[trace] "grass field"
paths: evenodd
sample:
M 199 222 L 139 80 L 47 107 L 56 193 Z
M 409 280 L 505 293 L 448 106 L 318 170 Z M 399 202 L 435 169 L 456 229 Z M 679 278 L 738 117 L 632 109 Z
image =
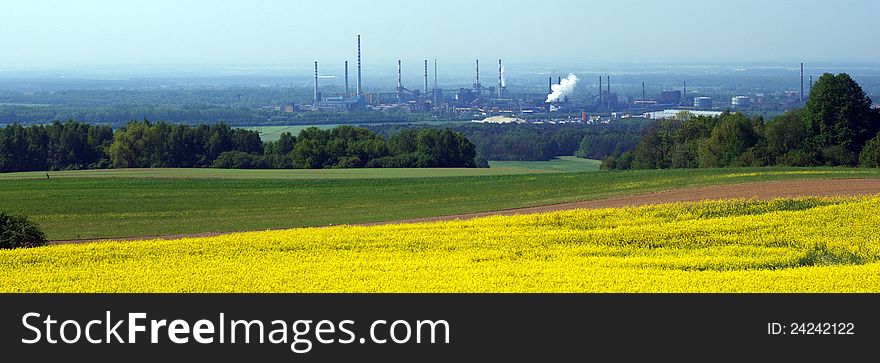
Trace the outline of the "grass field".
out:
M 581 210 L 462 221 L 364 227 L 337 227 L 242 233 L 205 238 L 80 244 L 0 251 L 0 291 L 7 292 L 775 292 L 880 292 L 880 197 L 836 199 L 791 199 L 766 202 L 730 201 L 600 210 Z
M 491 162 L 492 168 L 453 168 L 441 169 L 423 168 L 401 169 L 295 169 L 273 170 L 223 169 L 204 168 L 130 169 L 80 170 L 70 171 L 48 172 L 51 179 L 83 178 L 149 178 L 220 179 L 376 179 L 479 176 L 596 171 L 600 167 L 601 161 L 569 157 L 563 157 L 548 161 L 518 162 Z M 45 179 L 47 172 L 15 172 L 13 173 L 0 173 L 0 180 Z
M 520 175 L 438 177 L 429 178 L 305 179 L 285 179 L 275 174 L 271 178 L 257 170 L 255 175 L 236 179 L 216 178 L 213 170 L 203 171 L 209 174 L 159 178 L 146 178 L 166 172 L 156 170 L 117 174 L 113 172 L 95 172 L 87 177 L 0 180 L 0 211 L 27 215 L 40 224 L 51 240 L 240 231 L 385 221 L 535 206 L 689 187 L 776 180 L 831 178 L 879 178 L 880 169 L 802 168 L 768 168 L 764 169 L 718 169 L 575 173 L 545 173 Z
M 602 163 L 600 160 L 583 159 L 572 156 L 563 156 L 550 161 L 526 161 L 522 162 L 516 161 L 490 161 L 490 168 L 498 170 L 522 170 L 534 172 L 582 172 L 599 171 Z
M 51 179 L 113 178 L 192 179 L 269 179 L 284 180 L 307 179 L 372 179 L 415 178 L 472 176 L 525 174 L 533 172 L 528 169 L 522 168 L 485 168 L 431 169 L 427 168 L 399 169 L 295 169 L 273 170 L 225 169 L 205 168 L 201 169 L 119 169 L 49 172 Z M 0 181 L 7 180 L 34 179 L 46 179 L 46 172 L 21 172 L 19 173 L 0 173 Z
M 261 126 L 239 127 L 238 128 L 260 132 L 260 138 L 264 141 L 277 141 L 283 133 L 287 132 L 294 136 L 296 136 L 303 130 L 310 127 L 315 127 L 324 130 L 331 129 L 340 126 L 339 124 L 329 124 L 325 125 L 309 125 L 287 126 Z

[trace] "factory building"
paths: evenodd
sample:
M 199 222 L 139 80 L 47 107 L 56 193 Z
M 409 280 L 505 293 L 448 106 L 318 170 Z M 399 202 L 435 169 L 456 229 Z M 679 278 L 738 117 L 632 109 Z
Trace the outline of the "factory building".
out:
M 363 102 L 364 98 L 362 97 L 349 98 L 343 97 L 334 97 L 330 98 L 325 98 L 315 103 L 314 106 L 315 110 L 325 112 L 353 112 L 363 108 L 364 106 Z
M 359 34 L 357 37 L 357 74 L 356 93 L 354 97 L 350 94 L 349 87 L 349 80 L 348 61 L 346 61 L 344 70 L 345 94 L 340 97 L 324 97 L 319 88 L 319 64 L 316 60 L 314 63 L 314 98 L 313 109 L 317 111 L 332 112 L 350 112 L 364 110 L 366 106 L 366 100 L 362 91 L 362 81 L 361 38 Z
M 713 102 L 712 98 L 708 97 L 696 97 L 694 100 L 694 108 L 698 110 L 708 110 L 713 108 Z
M 660 93 L 658 101 L 659 104 L 675 105 L 680 104 L 682 99 L 682 91 L 678 90 L 673 91 L 665 90 Z
M 751 107 L 751 99 L 747 96 L 736 96 L 731 99 L 731 106 L 735 108 L 746 108 Z
M 617 93 L 609 93 L 606 91 L 602 92 L 600 103 L 601 102 L 603 107 L 608 108 L 618 108 L 618 97 Z
M 602 89 L 602 78 L 600 75 L 599 80 L 599 99 L 600 107 L 609 110 L 616 109 L 618 106 L 618 97 L 617 93 L 612 93 L 611 86 L 611 77 L 607 75 L 606 89 Z

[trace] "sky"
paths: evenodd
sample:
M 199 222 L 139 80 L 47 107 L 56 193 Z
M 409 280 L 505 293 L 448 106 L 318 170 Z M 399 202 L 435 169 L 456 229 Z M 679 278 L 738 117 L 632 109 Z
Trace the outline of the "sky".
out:
M 623 0 L 581 1 L 413 0 L 301 0 L 283 1 L 261 0 L 236 1 L 212 0 L 67 0 L 4 0 L 0 17 L 0 67 L 66 67 L 116 65 L 152 65 L 255 66 L 306 65 L 315 60 L 338 63 L 344 60 L 355 61 L 355 36 L 362 33 L 366 62 L 439 58 L 451 62 L 504 58 L 524 62 L 659 62 L 682 63 L 705 62 L 880 61 L 880 47 L 876 47 L 878 26 L 873 22 L 880 13 L 880 0 L 797 1 L 793 0 Z

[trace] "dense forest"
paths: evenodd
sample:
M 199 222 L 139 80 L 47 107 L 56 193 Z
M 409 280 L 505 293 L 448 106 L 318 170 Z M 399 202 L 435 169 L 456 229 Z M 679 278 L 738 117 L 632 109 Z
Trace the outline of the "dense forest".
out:
M 461 134 L 448 129 L 424 129 L 403 131 L 387 139 L 374 131 L 350 126 L 342 126 L 331 130 L 305 129 L 297 137 L 286 133 L 278 141 L 262 142 L 257 132 L 232 128 L 224 123 L 194 126 L 143 121 L 130 123 L 115 131 L 108 127 L 69 121 L 26 127 L 16 124 L 0 128 L 0 171 L 65 170 L 69 169 L 190 167 L 253 168 L 269 169 L 276 168 L 445 167 L 478 167 L 487 164 L 477 160 L 474 146 Z
M 547 161 L 559 156 L 577 155 L 581 157 L 601 160 L 611 155 L 632 149 L 637 143 L 642 132 L 648 124 L 644 119 L 629 119 L 616 122 L 612 124 L 597 124 L 593 125 L 575 124 L 502 124 L 472 123 L 448 125 L 451 129 L 464 135 L 474 143 L 479 158 L 487 160 L 510 161 Z M 384 135 L 390 136 L 403 130 L 418 126 L 389 125 L 376 125 L 368 127 Z
M 60 170 L 71 169 L 104 168 L 111 166 L 106 151 L 113 140 L 113 130 L 108 126 L 96 126 L 84 123 L 73 122 L 61 123 L 56 122 L 50 125 L 26 127 L 16 124 L 0 128 L 0 171 Z
M 697 117 L 684 113 L 673 119 L 661 120 L 647 128 L 633 150 L 612 155 L 604 160 L 603 167 L 607 169 L 706 168 L 714 167 L 783 165 L 788 166 L 855 166 L 880 167 L 880 111 L 871 108 L 871 101 L 857 83 L 847 74 L 825 74 L 816 81 L 804 108 L 789 111 L 767 122 L 761 117 L 750 118 L 740 113 L 726 113 L 718 117 Z

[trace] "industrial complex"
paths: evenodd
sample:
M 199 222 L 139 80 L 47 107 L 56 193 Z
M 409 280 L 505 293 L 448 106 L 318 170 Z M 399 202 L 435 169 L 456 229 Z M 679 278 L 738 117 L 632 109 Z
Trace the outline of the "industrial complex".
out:
M 442 89 L 438 87 L 438 61 L 426 59 L 415 67 L 421 68 L 424 83 L 416 86 L 405 85 L 402 77 L 404 68 L 410 66 L 397 59 L 397 73 L 396 88 L 385 92 L 365 93 L 363 85 L 362 50 L 361 36 L 357 35 L 356 86 L 351 90 L 349 84 L 349 61 L 344 62 L 344 94 L 327 95 L 321 91 L 319 62 L 314 62 L 314 99 L 310 105 L 287 106 L 286 109 L 325 112 L 358 112 L 392 110 L 416 113 L 432 113 L 462 117 L 471 117 L 476 120 L 492 117 L 503 117 L 541 121 L 550 120 L 573 122 L 607 122 L 614 119 L 635 117 L 666 118 L 686 110 L 695 114 L 714 115 L 726 110 L 748 110 L 755 104 L 764 104 L 767 97 L 763 94 L 751 94 L 735 95 L 728 101 L 693 92 L 689 94 L 687 82 L 683 81 L 680 89 L 665 89 L 654 95 L 648 95 L 646 84 L 642 82 L 640 95 L 622 96 L 612 90 L 612 76 L 598 76 L 598 93 L 574 95 L 580 79 L 573 74 L 548 77 L 547 93 L 534 93 L 513 92 L 507 88 L 503 59 L 497 59 L 497 78 L 487 83 L 482 82 L 480 59 L 475 60 L 473 84 L 455 89 Z M 789 92 L 775 101 L 798 107 L 805 99 L 804 66 L 800 64 L 800 92 Z M 812 75 L 808 86 L 812 88 Z

